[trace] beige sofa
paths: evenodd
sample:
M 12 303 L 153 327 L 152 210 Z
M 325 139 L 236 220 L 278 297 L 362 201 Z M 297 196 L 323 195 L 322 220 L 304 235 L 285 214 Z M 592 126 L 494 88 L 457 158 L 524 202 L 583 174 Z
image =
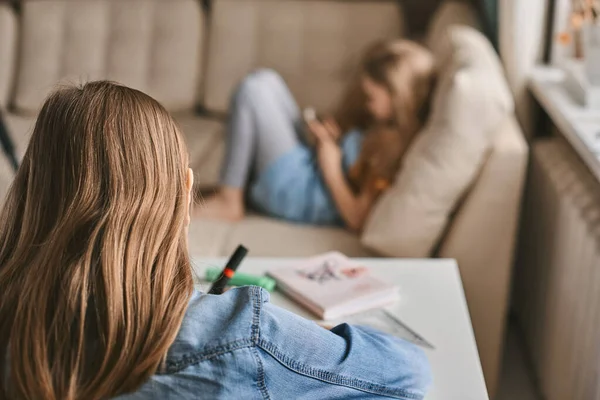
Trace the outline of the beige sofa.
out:
M 376 38 L 403 36 L 403 16 L 396 1 L 223 0 L 214 0 L 210 12 L 206 12 L 197 0 L 52 0 L 22 0 L 19 14 L 0 1 L 0 106 L 20 154 L 24 153 L 36 114 L 45 96 L 59 80 L 78 82 L 82 80 L 108 78 L 144 90 L 162 102 L 176 116 L 186 135 L 197 182 L 203 184 L 216 182 L 223 151 L 223 119 L 229 96 L 236 82 L 252 69 L 263 66 L 275 68 L 284 76 L 301 105 L 312 105 L 326 111 L 337 98 L 363 47 Z M 456 211 L 434 256 L 456 258 L 459 264 L 489 392 L 495 392 L 505 327 L 513 253 L 527 153 L 527 147 L 514 117 L 510 116 L 499 128 L 493 150 L 476 181 Z M 300 226 L 253 215 L 236 224 L 194 220 L 190 230 L 191 253 L 202 256 L 221 256 L 229 254 L 237 244 L 244 243 L 254 256 L 304 256 L 335 249 L 353 256 L 378 256 L 360 245 L 359 237 L 340 229 Z M 438 32 L 450 22 L 475 23 L 473 15 L 464 5 L 449 4 L 441 9 L 431 30 Z M 0 156 L 0 196 L 4 195 L 12 176 L 7 162 Z

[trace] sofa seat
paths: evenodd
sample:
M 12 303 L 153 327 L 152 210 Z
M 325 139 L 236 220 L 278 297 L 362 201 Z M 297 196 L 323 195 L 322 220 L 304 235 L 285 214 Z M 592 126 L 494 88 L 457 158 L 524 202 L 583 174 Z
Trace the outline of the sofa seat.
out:
M 219 174 L 224 153 L 224 124 L 221 120 L 202 117 L 191 113 L 174 113 L 173 115 L 184 134 L 190 158 L 189 165 L 194 171 L 195 182 L 197 186 L 201 186 L 212 185 L 218 182 Z
M 265 257 L 304 257 L 335 250 L 340 251 L 349 256 L 358 257 L 373 257 L 374 255 L 362 246 L 358 236 L 340 228 L 326 227 L 318 227 L 306 225 L 294 224 L 267 217 L 250 214 L 240 222 L 232 223 L 206 219 L 193 219 L 189 229 L 189 246 L 191 255 L 195 257 L 212 257 L 229 256 L 240 243 L 250 250 L 250 256 Z

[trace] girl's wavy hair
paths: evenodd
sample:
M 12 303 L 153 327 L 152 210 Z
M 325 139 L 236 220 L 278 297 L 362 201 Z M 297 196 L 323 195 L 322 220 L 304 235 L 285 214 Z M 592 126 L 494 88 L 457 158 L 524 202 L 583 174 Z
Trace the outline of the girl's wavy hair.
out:
M 366 107 L 366 96 L 362 88 L 362 78 L 366 76 L 387 89 L 391 95 L 393 107 L 393 117 L 390 122 L 393 127 L 398 130 L 401 136 L 409 141 L 425 121 L 428 111 L 429 99 L 435 80 L 434 58 L 431 52 L 415 42 L 405 40 L 379 41 L 366 50 L 358 72 L 348 87 L 335 113 L 336 118 L 343 132 L 355 127 L 363 129 L 369 128 L 374 122 Z
M 10 189 L 0 217 L 0 353 L 5 355 L 0 365 L 0 399 L 103 399 L 135 390 L 157 370 L 179 330 L 193 287 L 185 233 L 188 155 L 182 136 L 174 121 L 159 103 L 142 92 L 106 81 L 59 89 L 49 96 L 41 110 L 22 164 Z

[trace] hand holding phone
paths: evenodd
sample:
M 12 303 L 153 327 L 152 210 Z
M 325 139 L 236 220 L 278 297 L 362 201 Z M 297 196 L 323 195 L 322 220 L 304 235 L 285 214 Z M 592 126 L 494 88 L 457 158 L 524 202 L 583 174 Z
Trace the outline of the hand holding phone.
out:
M 331 117 L 321 118 L 316 112 L 314 108 L 308 107 L 303 110 L 303 117 L 309 133 L 310 133 L 309 140 L 310 144 L 314 144 L 314 136 L 320 133 L 327 133 L 336 142 L 341 136 L 341 131 L 336 121 Z

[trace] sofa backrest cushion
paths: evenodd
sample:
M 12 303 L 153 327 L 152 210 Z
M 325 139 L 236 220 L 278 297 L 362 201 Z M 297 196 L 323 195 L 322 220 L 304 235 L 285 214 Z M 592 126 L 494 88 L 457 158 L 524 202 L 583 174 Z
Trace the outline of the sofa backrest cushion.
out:
M 262 67 L 273 68 L 283 76 L 301 106 L 312 106 L 321 111 L 327 111 L 333 106 L 356 67 L 361 54 L 370 43 L 380 38 L 396 38 L 402 34 L 401 12 L 397 1 L 385 0 L 341 1 L 270 0 L 213 0 L 211 15 L 204 105 L 208 110 L 224 113 L 228 108 L 229 98 L 237 83 L 248 73 L 254 69 Z
M 494 142 L 494 135 L 498 127 L 514 109 L 512 96 L 505 80 L 500 62 L 492 46 L 482 34 L 473 28 L 456 25 L 448 31 L 448 47 L 436 55 L 440 68 L 438 83 L 434 93 L 430 117 L 422 132 L 418 133 L 407 153 L 394 185 L 382 195 L 371 214 L 362 237 L 363 244 L 388 256 L 413 257 L 429 257 L 442 235 L 459 201 L 475 181 Z
M 80 83 L 91 80 L 106 79 L 116 81 L 143 91 L 154 97 L 171 110 L 192 109 L 196 103 L 202 62 L 203 13 L 200 2 L 195 0 L 87 0 L 83 1 L 63 0 L 23 0 L 22 4 L 20 58 L 18 64 L 18 77 L 13 105 L 20 111 L 32 113 L 36 112 L 49 92 L 56 86 L 57 82 Z

